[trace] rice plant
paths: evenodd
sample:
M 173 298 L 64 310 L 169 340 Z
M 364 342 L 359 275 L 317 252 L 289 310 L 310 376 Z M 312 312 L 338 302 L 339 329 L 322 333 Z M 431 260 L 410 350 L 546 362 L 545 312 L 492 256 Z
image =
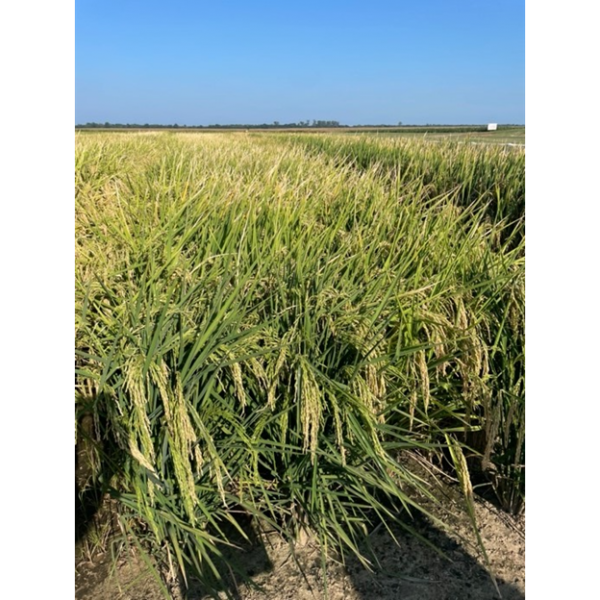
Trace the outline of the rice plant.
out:
M 143 547 L 154 547 L 174 572 L 199 575 L 212 591 L 222 586 L 224 549 L 233 542 L 232 531 L 244 537 L 239 514 L 280 532 L 291 543 L 306 530 L 317 536 L 323 551 L 356 555 L 368 567 L 374 558 L 361 554 L 360 544 L 374 523 L 409 525 L 412 512 L 423 511 L 411 489 L 433 498 L 432 491 L 400 458 L 414 451 L 437 457 L 459 442 L 472 463 L 498 474 L 498 494 L 516 510 L 523 492 L 523 236 L 518 208 L 520 159 L 447 147 L 401 147 L 411 165 L 437 160 L 439 178 L 414 166 L 404 172 L 388 146 L 380 142 L 352 141 L 369 160 L 341 160 L 350 143 L 310 136 L 178 134 L 78 136 L 76 149 L 76 413 L 93 418 L 96 463 L 94 482 L 118 501 L 125 531 Z M 449 167 L 453 159 L 461 165 L 456 173 Z

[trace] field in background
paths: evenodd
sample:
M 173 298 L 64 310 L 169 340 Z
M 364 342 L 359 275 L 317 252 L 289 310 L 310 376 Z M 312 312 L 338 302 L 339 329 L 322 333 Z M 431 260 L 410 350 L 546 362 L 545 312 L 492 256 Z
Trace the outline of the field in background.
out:
M 509 128 L 501 128 L 495 131 L 437 131 L 434 129 L 424 132 L 420 131 L 411 131 L 407 129 L 400 129 L 391 131 L 379 130 L 376 134 L 381 136 L 386 135 L 409 136 L 421 137 L 425 139 L 436 140 L 453 140 L 467 142 L 491 144 L 513 144 L 525 146 L 525 127 L 511 127 Z
M 525 145 L 525 127 L 515 126 L 502 126 L 496 131 L 485 131 L 485 126 L 472 127 L 458 126 L 435 126 L 387 127 L 383 128 L 369 127 L 308 128 L 304 129 L 299 128 L 289 129 L 282 128 L 264 129 L 246 129 L 206 128 L 198 129 L 182 127 L 177 128 L 152 130 L 144 128 L 138 129 L 119 129 L 81 128 L 77 130 L 85 133 L 120 132 L 125 133 L 154 131 L 159 132 L 164 131 L 193 133 L 253 132 L 268 133 L 294 133 L 363 134 L 369 134 L 379 136 L 395 136 L 420 138 L 432 140 L 453 140 L 477 143 L 498 144 L 514 144 L 520 146 Z
M 373 527 L 393 522 L 410 529 L 412 512 L 428 513 L 418 495 L 435 502 L 435 488 L 421 480 L 406 459 L 424 461 L 459 483 L 468 507 L 474 490 L 488 490 L 507 511 L 520 512 L 524 498 L 524 150 L 461 142 L 518 141 L 524 130 L 494 132 L 426 133 L 337 134 L 169 132 L 76 134 L 76 400 L 80 445 L 85 445 L 90 472 L 78 485 L 86 503 L 108 493 L 114 498 L 127 542 L 156 553 L 170 570 L 201 575 L 207 588 L 220 586 L 224 546 L 244 532 L 240 519 L 249 519 L 294 541 L 307 530 L 319 538 L 324 554 L 334 550 L 369 561 L 361 544 Z

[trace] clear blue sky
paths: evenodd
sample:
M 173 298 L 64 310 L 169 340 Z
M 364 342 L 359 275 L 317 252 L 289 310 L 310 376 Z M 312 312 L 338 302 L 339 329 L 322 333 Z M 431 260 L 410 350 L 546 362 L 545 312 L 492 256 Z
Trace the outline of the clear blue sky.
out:
M 284 0 L 169 0 L 76 0 L 76 123 L 91 122 L 181 124 L 292 122 L 303 120 L 337 120 L 344 124 L 377 123 L 438 124 L 525 123 L 525 0 L 306 0 L 291 2 Z

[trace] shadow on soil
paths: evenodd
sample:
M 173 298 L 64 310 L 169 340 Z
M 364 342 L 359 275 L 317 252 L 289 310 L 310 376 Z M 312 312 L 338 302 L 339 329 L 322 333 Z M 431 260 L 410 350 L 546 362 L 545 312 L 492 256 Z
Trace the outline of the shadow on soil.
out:
M 88 486 L 92 478 L 92 466 L 91 455 L 93 443 L 92 438 L 93 421 L 91 415 L 86 415 L 79 420 L 77 444 L 75 446 L 75 530 L 76 544 L 84 539 L 88 533 L 100 508 L 102 501 L 102 495 L 97 486 Z
M 499 596 L 488 572 L 453 539 L 424 519 L 418 518 L 411 525 L 416 531 L 444 553 L 445 557 L 400 528 L 392 529 L 399 543 L 395 542 L 382 524 L 368 537 L 372 552 L 379 564 L 371 573 L 353 557 L 347 558 L 345 567 L 330 558 L 327 564 L 328 592 L 330 600 L 490 600 L 500 598 L 507 600 L 523 600 L 525 594 L 513 582 L 495 578 L 501 595 Z M 236 600 L 244 598 L 271 600 L 299 600 L 324 598 L 322 565 L 319 551 L 310 544 L 297 550 L 297 564 L 289 554 L 287 547 L 280 547 L 273 555 L 273 548 L 268 553 L 264 544 L 254 536 L 254 544 L 242 543 L 237 551 L 228 551 L 226 558 L 236 564 L 239 571 L 237 575 L 226 567 L 218 567 L 223 577 L 222 598 L 226 595 Z M 189 590 L 182 595 L 187 600 L 204 600 L 212 597 L 192 582 Z M 251 591 L 243 573 L 256 580 L 260 587 Z M 368 556 L 368 548 L 361 548 L 364 553 Z M 274 557 L 275 565 L 268 556 Z
M 371 541 L 374 553 L 380 563 L 379 572 L 373 575 L 364 569 L 355 561 L 350 563 L 347 569 L 360 598 L 392 598 L 434 600 L 482 600 L 500 598 L 507 600 L 520 600 L 524 598 L 523 593 L 511 582 L 496 577 L 501 596 L 497 592 L 489 573 L 453 539 L 444 532 L 423 519 L 417 519 L 413 525 L 419 534 L 443 552 L 445 557 L 404 531 L 392 531 L 400 543 L 396 544 L 386 530 L 375 532 Z
M 118 467 L 117 457 L 104 453 L 100 471 L 93 468 L 93 453 L 103 446 L 97 441 L 91 414 L 87 413 L 79 418 L 78 423 L 77 441 L 75 445 L 75 539 L 76 549 L 82 545 L 96 529 L 96 533 L 108 537 L 110 528 L 115 525 L 114 516 L 106 506 L 106 489 L 99 481 L 109 482 Z

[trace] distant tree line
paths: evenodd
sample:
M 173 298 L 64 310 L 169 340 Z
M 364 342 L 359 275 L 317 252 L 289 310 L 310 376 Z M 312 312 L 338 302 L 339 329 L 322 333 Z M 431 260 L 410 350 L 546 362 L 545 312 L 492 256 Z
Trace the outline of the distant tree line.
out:
M 400 122 L 396 124 L 374 124 L 342 125 L 339 121 L 331 120 L 308 120 L 299 122 L 283 123 L 276 121 L 272 123 L 254 124 L 222 124 L 200 125 L 160 124 L 128 124 L 106 122 L 102 123 L 91 122 L 75 125 L 76 129 L 195 129 L 283 129 L 332 128 L 374 128 L 378 129 L 389 128 L 433 129 L 446 128 L 455 132 L 462 128 L 474 131 L 486 126 L 480 125 L 436 125 L 432 124 L 420 125 L 411 125 Z M 502 125 L 497 126 L 503 129 L 511 127 L 520 127 L 524 125 Z
M 271 123 L 253 124 L 221 124 L 199 125 L 161 124 L 114 123 L 106 122 L 103 123 L 91 122 L 76 125 L 76 128 L 82 128 L 91 129 L 95 128 L 108 129 L 175 129 L 179 128 L 192 129 L 267 129 L 322 128 L 355 127 L 375 127 L 379 128 L 392 127 L 396 127 L 403 124 L 393 125 L 389 124 L 365 125 L 344 125 L 335 120 L 308 120 L 296 122 L 284 123 L 277 121 Z
M 89 122 L 85 124 L 78 124 L 75 128 L 99 128 L 124 129 L 128 128 L 143 129 L 175 129 L 179 128 L 192 129 L 275 129 L 279 128 L 283 129 L 294 128 L 329 128 L 344 127 L 339 121 L 329 120 L 302 121 L 289 123 L 281 123 L 275 120 L 273 123 L 253 124 L 221 124 L 199 125 L 161 124 L 131 124 L 111 123 L 107 122 L 103 123 Z

